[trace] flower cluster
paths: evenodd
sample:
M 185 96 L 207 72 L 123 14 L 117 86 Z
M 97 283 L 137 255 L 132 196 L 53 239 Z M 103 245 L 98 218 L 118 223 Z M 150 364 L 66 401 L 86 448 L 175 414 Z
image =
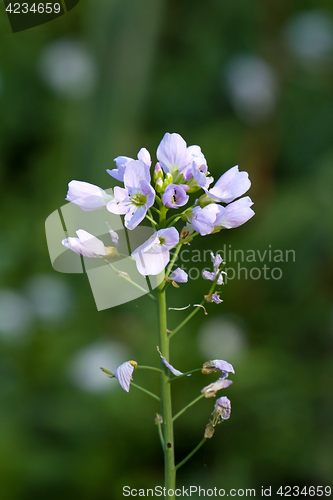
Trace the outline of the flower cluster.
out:
M 110 213 L 124 215 L 124 225 L 129 230 L 134 230 L 145 218 L 150 221 L 156 231 L 149 239 L 133 251 L 131 255 L 135 261 L 139 273 L 144 276 L 156 275 L 162 272 L 170 261 L 170 249 L 188 242 L 189 236 L 206 235 L 225 229 L 235 228 L 245 223 L 254 215 L 251 199 L 247 196 L 240 198 L 249 188 L 251 184 L 247 172 L 239 172 L 238 166 L 233 167 L 223 174 L 211 188 L 214 180 L 210 175 L 205 157 L 198 145 L 188 146 L 183 138 L 177 133 L 166 133 L 156 151 L 157 162 L 152 174 L 151 169 L 152 163 L 150 153 L 144 148 L 140 149 L 136 159 L 124 156 L 115 157 L 116 168 L 106 171 L 115 179 L 123 183 L 123 187 L 115 186 L 113 194 L 109 194 L 99 187 L 88 183 L 74 180 L 70 182 L 66 199 L 86 211 L 106 208 Z M 62 242 L 64 246 L 86 257 L 111 258 L 119 256 L 116 247 L 105 247 L 103 243 L 92 235 L 81 229 L 77 231 L 78 238 L 67 238 Z M 219 269 L 220 264 L 218 255 L 214 264 L 214 271 L 210 278 L 206 271 L 205 278 L 214 280 L 213 275 L 219 273 L 217 284 L 221 284 L 222 275 Z M 174 271 L 174 275 L 169 278 L 174 283 L 188 281 L 184 274 Z M 181 237 L 175 226 L 180 220 L 186 223 L 181 232 Z M 212 294 L 209 300 L 220 303 L 219 294 Z M 201 190 L 205 191 L 200 197 L 191 199 L 191 195 Z M 179 211 L 168 216 L 170 209 Z M 113 242 L 116 236 L 110 232 Z M 185 232 L 188 236 L 183 238 Z

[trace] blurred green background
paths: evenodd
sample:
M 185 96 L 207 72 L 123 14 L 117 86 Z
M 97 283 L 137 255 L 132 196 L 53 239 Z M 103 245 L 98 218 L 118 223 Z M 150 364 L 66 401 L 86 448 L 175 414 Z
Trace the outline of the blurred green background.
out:
M 147 296 L 119 307 L 97 312 L 86 275 L 57 274 L 50 265 L 43 223 L 49 214 L 64 204 L 69 180 L 83 180 L 108 188 L 116 184 L 105 172 L 118 154 L 134 157 L 142 146 L 148 148 L 154 159 L 157 146 L 166 131 L 180 133 L 190 145 L 199 143 L 215 178 L 237 163 L 251 175 L 255 217 L 241 228 L 198 239 L 190 248 L 218 250 L 224 248 L 267 251 L 263 262 L 227 262 L 227 267 L 260 268 L 246 280 L 245 271 L 222 287 L 223 304 L 208 306 L 208 316 L 200 313 L 175 337 L 172 346 L 172 363 L 183 372 L 199 366 L 205 361 L 219 357 L 235 366 L 234 384 L 224 392 L 232 402 L 232 416 L 178 474 L 178 485 L 226 488 L 245 488 L 332 485 L 333 469 L 333 336 L 332 258 L 333 248 L 333 16 L 331 0 L 233 1 L 83 0 L 68 14 L 42 26 L 12 35 L 4 6 L 0 1 L 0 167 L 1 171 L 0 312 L 0 497 L 9 500 L 122 498 L 122 486 L 151 487 L 163 483 L 163 461 L 154 420 L 158 407 L 153 400 L 133 388 L 128 394 L 98 371 L 101 365 L 112 370 L 127 359 L 157 366 L 156 311 Z M 177 462 L 201 440 L 215 400 L 205 398 L 176 421 Z M 174 411 L 178 410 L 217 377 L 196 374 L 174 384 Z M 201 301 L 208 284 L 201 277 L 170 293 L 169 305 L 178 307 Z M 294 250 L 296 258 L 285 262 L 269 262 L 268 250 Z M 158 381 L 138 370 L 134 381 L 157 392 Z M 263 278 L 262 266 L 281 268 L 281 279 Z M 171 311 L 169 320 L 171 330 L 187 313 Z M 206 263 L 194 263 L 190 266 L 201 269 Z

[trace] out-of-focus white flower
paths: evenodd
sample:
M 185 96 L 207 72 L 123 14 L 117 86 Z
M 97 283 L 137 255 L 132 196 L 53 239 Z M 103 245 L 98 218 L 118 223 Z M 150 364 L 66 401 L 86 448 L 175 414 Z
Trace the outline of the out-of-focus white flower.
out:
M 0 335 L 7 338 L 13 338 L 22 336 L 29 332 L 34 317 L 32 309 L 28 301 L 21 295 L 14 291 L 7 289 L 2 289 L 0 292 Z
M 73 297 L 68 285 L 62 278 L 49 274 L 39 274 L 31 277 L 26 284 L 25 291 L 28 298 L 31 303 L 36 314 L 41 320 L 56 322 L 64 320 L 67 317 L 73 303 Z
M 285 27 L 283 35 L 288 47 L 298 61 L 307 69 L 314 71 L 320 68 L 325 69 L 326 65 L 333 61 L 333 20 L 331 15 L 324 10 L 316 9 L 311 10 L 306 10 L 296 14 L 290 18 Z
M 89 392 L 98 393 L 117 389 L 118 384 L 112 384 L 110 381 L 100 369 L 101 366 L 119 366 L 122 360 L 128 358 L 128 352 L 125 346 L 119 342 L 111 341 L 107 342 L 99 341 L 84 347 L 76 352 L 74 356 L 70 361 L 68 369 L 70 379 L 75 385 L 81 389 Z
M 256 125 L 265 122 L 271 116 L 275 109 L 278 90 L 278 85 L 276 76 L 273 70 L 266 61 L 257 56 L 251 55 L 242 55 L 232 58 L 226 66 L 224 74 L 227 93 L 237 116 L 243 121 L 250 125 Z
M 245 331 L 241 325 L 241 321 L 237 321 L 232 318 L 226 318 L 223 316 L 216 316 L 203 324 L 198 333 L 198 347 L 203 356 L 209 357 L 213 351 L 217 357 L 223 357 L 235 359 L 241 358 L 247 352 L 247 339 Z
M 40 56 L 39 65 L 39 70 L 42 77 L 54 92 L 61 96 L 77 100 L 85 98 L 93 92 L 96 86 L 97 80 L 97 70 L 95 62 L 87 47 L 81 41 L 63 38 L 52 42 L 44 49 Z

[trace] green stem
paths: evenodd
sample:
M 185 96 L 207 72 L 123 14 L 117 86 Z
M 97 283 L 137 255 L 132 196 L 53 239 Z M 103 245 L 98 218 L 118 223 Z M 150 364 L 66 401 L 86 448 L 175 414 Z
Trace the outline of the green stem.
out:
M 174 468 L 177 470 L 185 464 L 200 448 L 205 442 L 208 439 L 204 438 L 202 440 L 192 452 L 182 461 Z
M 187 372 L 184 372 L 182 375 L 173 377 L 168 381 L 170 382 L 174 382 L 172 381 L 178 380 L 190 374 L 200 371 L 202 371 L 202 368 L 198 368 Z
M 160 423 L 157 424 L 158 430 L 158 432 L 162 448 L 163 452 L 165 452 L 165 446 L 163 434 L 162 429 L 162 424 Z
M 156 371 L 162 373 L 163 373 L 163 370 L 159 369 L 159 368 L 143 365 L 139 365 L 138 364 L 137 369 L 143 369 Z
M 181 245 L 177 246 L 166 272 L 166 276 L 164 277 L 168 277 L 169 276 L 171 272 L 175 262 L 177 258 L 181 248 Z
M 199 396 L 187 405 L 181 410 L 173 417 L 173 421 L 174 421 L 181 415 L 189 408 L 194 405 L 194 404 L 206 396 L 203 394 L 202 394 Z
M 153 218 L 146 214 L 146 215 L 145 217 L 150 221 L 153 226 L 153 227 L 158 225 L 157 224 L 157 223 Z
M 159 401 L 161 401 L 160 397 L 159 397 L 153 393 L 132 382 L 131 383 L 130 385 L 136 388 L 149 395 L 155 399 Z
M 161 367 L 164 371 L 161 375 L 161 402 L 163 422 L 164 438 L 164 443 L 165 485 L 166 490 L 175 490 L 176 478 L 175 470 L 174 447 L 174 440 L 172 414 L 171 387 L 169 383 L 169 379 L 166 368 L 161 359 Z M 158 286 L 158 301 L 159 323 L 159 344 L 162 353 L 168 362 L 169 360 L 169 341 L 167 331 L 167 317 L 166 300 L 164 286 L 164 281 Z M 166 497 L 170 500 L 174 500 L 174 495 L 169 495 Z

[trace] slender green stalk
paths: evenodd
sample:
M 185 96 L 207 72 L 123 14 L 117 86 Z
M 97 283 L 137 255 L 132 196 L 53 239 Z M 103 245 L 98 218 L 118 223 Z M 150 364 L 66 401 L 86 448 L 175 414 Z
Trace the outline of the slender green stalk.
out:
M 165 446 L 163 434 L 162 428 L 162 424 L 160 421 L 158 424 L 157 422 L 158 432 L 159 436 L 163 452 L 165 452 Z
M 194 405 L 194 404 L 206 396 L 203 394 L 202 394 L 199 396 L 187 405 L 181 410 L 173 417 L 173 421 L 174 421 L 180 416 L 189 408 Z
M 145 217 L 150 221 L 153 226 L 157 226 L 157 223 L 153 218 L 146 214 L 146 215 Z
M 166 368 L 161 359 L 161 367 L 164 371 L 161 375 L 161 402 L 163 422 L 164 442 L 165 485 L 166 490 L 175 490 L 175 477 L 174 440 L 172 414 L 171 391 L 171 387 L 169 383 L 169 379 Z M 164 281 L 158 286 L 158 301 L 159 323 L 159 345 L 162 353 L 168 362 L 169 360 L 169 341 L 167 331 L 167 319 L 166 300 L 164 286 Z M 166 497 L 170 500 L 174 500 L 174 495 L 169 495 Z
M 136 388 L 149 395 L 155 399 L 159 401 L 162 399 L 153 393 L 132 382 L 131 381 L 131 386 L 135 387 Z
M 187 372 L 185 372 L 181 375 L 173 377 L 168 381 L 171 382 L 172 382 L 180 379 L 190 374 L 200 371 L 202 371 L 202 368 L 198 368 Z
M 180 467 L 181 467 L 197 452 L 206 441 L 208 439 L 204 438 L 202 440 L 192 452 L 182 461 L 175 467 L 177 471 Z
M 159 369 L 159 368 L 143 365 L 139 365 L 138 364 L 137 369 L 143 369 L 156 371 L 162 373 L 163 373 L 163 370 Z

